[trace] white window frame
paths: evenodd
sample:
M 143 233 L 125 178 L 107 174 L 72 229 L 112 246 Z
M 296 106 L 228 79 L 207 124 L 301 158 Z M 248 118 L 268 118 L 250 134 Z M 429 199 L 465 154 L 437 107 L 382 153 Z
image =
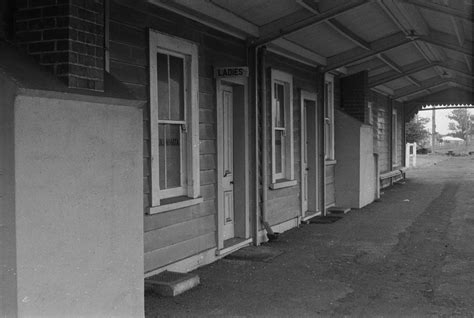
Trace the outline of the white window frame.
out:
M 368 102 L 367 111 L 367 121 L 369 125 L 373 125 L 373 102 Z
M 398 118 L 397 109 L 393 109 L 392 112 L 392 166 L 397 166 L 398 148 Z
M 273 69 L 271 71 L 271 107 L 271 133 L 272 169 L 272 184 L 280 183 L 284 183 L 288 181 L 294 181 L 294 151 L 293 128 L 293 79 L 291 74 L 290 74 Z M 276 107 L 275 88 L 275 84 L 279 84 L 284 86 L 284 96 L 285 102 L 284 127 L 277 127 L 275 121 Z M 277 131 L 281 131 L 283 136 L 282 140 L 282 144 L 284 144 L 284 151 L 282 151 L 282 173 L 276 173 L 276 150 L 275 144 L 276 140 L 275 136 Z M 294 182 L 290 182 L 287 186 L 294 185 Z
M 325 74 L 324 95 L 325 100 L 324 107 L 324 113 L 325 123 L 324 127 L 325 131 L 325 139 L 324 146 L 325 156 L 325 160 L 332 161 L 330 160 L 335 160 L 335 151 L 334 120 L 334 75 L 330 74 Z M 331 88 L 331 92 L 332 93 L 328 94 L 325 86 L 329 84 Z
M 199 158 L 199 136 L 198 79 L 198 47 L 195 43 L 176 37 L 150 30 L 149 35 L 150 87 L 150 112 L 151 168 L 151 206 L 149 210 L 150 214 L 161 212 L 176 208 L 199 203 L 201 200 L 191 200 L 199 198 L 200 193 Z M 159 119 L 157 83 L 157 53 L 177 56 L 184 59 L 184 110 L 185 114 L 184 121 L 174 121 L 168 120 L 164 121 Z M 159 151 L 159 123 L 172 123 L 182 125 L 181 138 L 185 139 L 185 156 L 182 161 L 184 171 L 182 178 L 183 187 L 160 190 Z M 171 200 L 171 205 L 162 200 L 182 196 L 189 198 L 187 203 L 180 200 Z

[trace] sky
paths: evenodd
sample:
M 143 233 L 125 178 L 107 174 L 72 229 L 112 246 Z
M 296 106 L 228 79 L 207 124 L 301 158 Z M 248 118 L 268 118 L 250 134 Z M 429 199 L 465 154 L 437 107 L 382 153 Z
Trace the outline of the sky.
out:
M 451 132 L 448 128 L 449 122 L 453 120 L 448 119 L 448 114 L 450 114 L 452 110 L 453 109 L 446 109 L 442 110 L 436 110 L 435 117 L 436 115 L 436 131 L 442 135 L 445 135 Z M 431 121 L 432 115 L 432 111 L 430 110 L 426 111 L 422 110 L 418 112 L 418 116 L 421 118 L 429 118 L 430 122 L 426 124 L 426 128 L 431 134 L 432 125 Z M 473 109 L 468 109 L 469 113 L 474 113 Z

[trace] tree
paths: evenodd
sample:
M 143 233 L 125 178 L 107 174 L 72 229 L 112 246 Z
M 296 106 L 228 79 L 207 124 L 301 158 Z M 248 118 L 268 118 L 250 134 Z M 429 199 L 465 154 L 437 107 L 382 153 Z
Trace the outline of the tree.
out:
M 418 144 L 423 145 L 428 137 L 429 133 L 425 126 L 429 121 L 429 119 L 427 118 L 418 118 L 416 115 L 411 121 L 406 124 L 405 129 L 406 137 L 406 141 L 410 143 L 416 142 Z
M 467 143 L 470 135 L 474 133 L 474 115 L 470 114 L 469 110 L 465 109 L 456 109 L 452 110 L 448 117 L 448 118 L 454 122 L 449 122 L 449 126 L 448 128 L 452 131 L 451 136 L 460 138 L 464 139 Z

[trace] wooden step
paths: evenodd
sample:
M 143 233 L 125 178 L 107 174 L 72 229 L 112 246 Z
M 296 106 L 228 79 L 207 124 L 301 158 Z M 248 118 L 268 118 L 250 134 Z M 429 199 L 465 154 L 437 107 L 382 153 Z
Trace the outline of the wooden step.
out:
M 199 285 L 200 279 L 198 275 L 190 273 L 182 273 L 169 271 L 165 271 L 161 273 L 146 279 L 145 280 L 145 289 L 152 292 L 162 296 L 174 297 Z

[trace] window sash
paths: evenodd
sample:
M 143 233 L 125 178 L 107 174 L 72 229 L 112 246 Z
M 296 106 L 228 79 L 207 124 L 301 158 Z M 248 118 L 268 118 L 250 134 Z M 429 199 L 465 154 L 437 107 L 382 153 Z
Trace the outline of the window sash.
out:
M 198 89 L 199 85 L 198 68 L 198 46 L 193 42 L 172 36 L 149 29 L 150 91 L 150 110 L 151 176 L 151 207 L 160 207 L 162 199 L 178 196 L 186 196 L 192 198 L 198 198 L 200 194 L 199 155 L 199 126 Z M 160 148 L 159 144 L 160 132 L 160 125 L 179 125 L 180 143 L 179 155 L 181 183 L 179 187 L 167 189 L 160 189 Z M 166 73 L 167 79 L 162 82 L 168 87 L 170 82 L 175 87 L 173 95 L 182 95 L 173 103 L 167 104 L 168 112 L 159 109 L 158 97 L 158 54 L 167 55 L 166 60 L 171 62 L 174 58 L 174 62 L 161 63 L 161 68 L 166 65 Z M 170 107 L 175 107 L 179 104 L 180 112 L 170 113 Z M 175 63 L 175 70 L 170 72 L 168 65 Z M 179 156 L 175 151 L 175 157 Z M 168 76 L 173 77 L 171 81 Z M 169 91 L 173 92 L 173 88 Z
M 286 149 L 285 133 L 285 129 L 279 128 L 275 128 L 274 131 L 275 136 L 274 140 L 275 158 L 274 165 L 275 169 L 274 174 L 276 179 L 282 179 L 285 177 Z M 278 147 L 277 143 L 278 139 L 277 137 L 279 134 L 279 139 L 280 143 L 279 148 L 279 152 L 277 151 Z
M 159 123 L 158 135 L 159 145 L 158 149 L 160 176 L 159 184 L 160 188 L 160 191 L 163 191 L 163 198 L 175 195 L 184 195 L 186 192 L 187 169 L 186 164 L 186 152 L 187 137 L 183 128 L 185 123 L 164 123 Z M 168 152 L 172 152 L 173 143 L 175 143 L 174 139 L 177 139 L 179 144 L 179 159 L 171 157 L 169 157 Z M 179 179 L 178 184 L 173 186 L 169 186 L 169 182 L 174 178 L 169 178 L 169 174 L 175 173 L 178 169 Z M 174 127 L 178 129 L 179 138 L 168 138 L 168 128 Z M 160 136 L 160 131 L 164 132 Z M 170 140 L 170 144 L 168 144 L 168 140 Z M 176 180 L 173 181 L 176 184 Z
M 324 127 L 325 139 L 325 160 L 335 160 L 334 151 L 334 80 L 332 75 L 327 74 L 325 80 L 325 88 L 324 109 L 325 123 Z
M 397 110 L 393 108 L 392 117 L 392 163 L 394 166 L 397 162 L 398 150 L 397 145 L 398 147 L 398 127 Z
M 293 153 L 293 144 L 292 119 L 293 99 L 292 95 L 293 86 L 292 75 L 275 70 L 271 70 L 271 94 L 272 98 L 271 105 L 271 132 L 272 172 L 271 176 L 273 184 L 282 179 L 294 180 Z

